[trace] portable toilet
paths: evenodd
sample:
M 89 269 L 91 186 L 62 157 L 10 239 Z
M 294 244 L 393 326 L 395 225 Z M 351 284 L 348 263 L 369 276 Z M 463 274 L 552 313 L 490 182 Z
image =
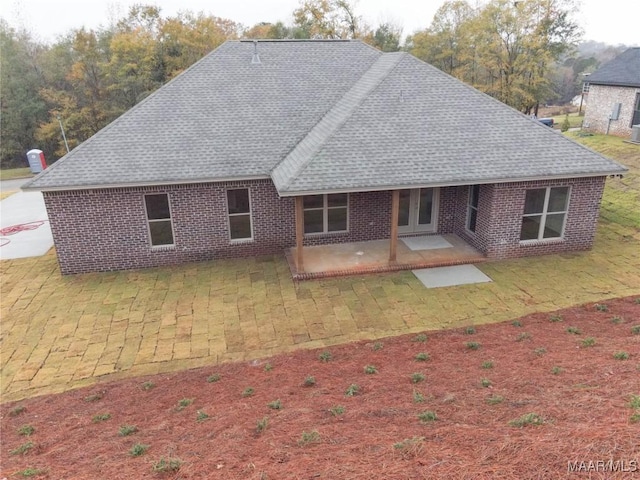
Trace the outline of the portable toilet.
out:
M 39 173 L 46 169 L 47 167 L 43 151 L 36 149 L 31 149 L 27 154 L 28 161 L 30 169 L 32 173 Z

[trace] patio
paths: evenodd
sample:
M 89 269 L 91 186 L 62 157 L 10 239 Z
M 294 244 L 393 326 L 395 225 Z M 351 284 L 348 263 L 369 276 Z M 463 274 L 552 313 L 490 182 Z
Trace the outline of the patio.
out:
M 390 262 L 390 240 L 386 239 L 380 240 L 304 247 L 304 271 L 300 273 L 296 267 L 296 247 L 286 250 L 286 257 L 294 279 L 299 280 L 340 276 L 367 273 L 375 273 L 477 263 L 485 261 L 483 254 L 455 235 L 429 235 L 405 237 L 398 237 L 395 262 Z

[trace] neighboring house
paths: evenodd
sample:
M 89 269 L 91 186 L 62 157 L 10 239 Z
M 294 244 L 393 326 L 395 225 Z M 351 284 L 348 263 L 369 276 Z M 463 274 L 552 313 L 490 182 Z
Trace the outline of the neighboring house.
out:
M 126 113 L 22 187 L 43 192 L 62 274 L 158 266 L 213 259 L 280 253 L 293 246 L 299 271 L 304 271 L 304 246 L 389 239 L 389 259 L 393 265 L 398 235 L 455 234 L 489 258 L 496 259 L 590 249 L 593 241 L 601 196 L 607 176 L 624 174 L 626 169 L 406 53 L 382 53 L 359 41 L 229 41 Z
M 598 133 L 606 133 L 626 137 L 631 136 L 632 126 L 640 124 L 640 47 L 628 49 L 612 60 L 604 65 L 586 78 L 588 95 L 583 124 L 584 129 Z

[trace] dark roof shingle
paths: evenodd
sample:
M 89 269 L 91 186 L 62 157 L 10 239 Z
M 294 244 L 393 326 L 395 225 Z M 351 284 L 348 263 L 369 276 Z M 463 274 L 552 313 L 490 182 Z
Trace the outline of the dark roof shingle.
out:
M 615 58 L 605 64 L 584 80 L 591 84 L 606 85 L 636 87 L 640 87 L 640 47 L 634 47 L 626 50 Z

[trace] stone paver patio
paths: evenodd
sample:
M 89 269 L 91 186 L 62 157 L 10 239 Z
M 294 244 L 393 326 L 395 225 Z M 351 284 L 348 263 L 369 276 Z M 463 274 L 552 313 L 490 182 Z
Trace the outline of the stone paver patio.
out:
M 300 348 L 314 348 L 352 341 L 429 330 L 502 321 L 536 311 L 550 311 L 584 302 L 629 295 L 640 295 L 640 235 L 637 229 L 610 223 L 600 225 L 593 251 L 482 264 L 478 266 L 494 282 L 427 290 L 410 271 L 294 283 L 284 256 L 202 263 L 169 268 L 61 277 L 53 251 L 41 258 L 0 261 L 2 277 L 0 357 L 2 402 L 71 389 L 101 381 L 164 372 L 237 360 L 246 360 Z

